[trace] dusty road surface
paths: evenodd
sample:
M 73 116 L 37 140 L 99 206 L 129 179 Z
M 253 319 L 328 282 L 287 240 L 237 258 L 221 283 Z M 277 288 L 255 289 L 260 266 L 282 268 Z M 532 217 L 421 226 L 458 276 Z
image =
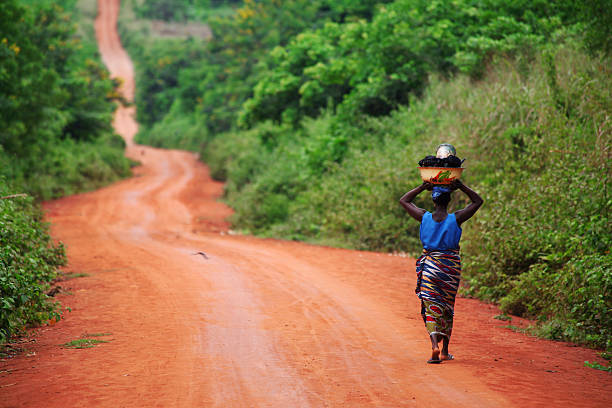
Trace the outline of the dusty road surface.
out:
M 45 204 L 54 237 L 66 243 L 69 256 L 68 272 L 88 275 L 62 282 L 61 302 L 72 309 L 60 323 L 38 329 L 34 340 L 22 343 L 23 353 L 0 362 L 0 407 L 390 407 L 612 407 L 611 375 L 583 366 L 584 360 L 604 362 L 593 351 L 554 342 L 538 340 L 501 327 L 506 323 L 492 318 L 499 312 L 492 306 L 458 298 L 452 351 L 457 360 L 439 365 L 426 365 L 429 343 L 414 294 L 414 260 L 382 254 L 324 248 L 295 243 L 228 235 L 225 218 L 231 211 L 216 201 L 223 187 L 209 178 L 207 168 L 190 153 L 135 146 L 131 140 L 137 128 L 132 110 L 123 108 L 117 112 L 115 126 L 128 142 L 127 154 L 143 163 L 131 178 L 104 189 Z M 132 64 L 120 44 L 115 28 L 119 0 L 101 0 L 96 29 L 104 60 L 114 76 L 123 78 L 126 98 L 133 98 Z M 108 341 L 86 349 L 63 348 L 62 344 L 82 337 Z

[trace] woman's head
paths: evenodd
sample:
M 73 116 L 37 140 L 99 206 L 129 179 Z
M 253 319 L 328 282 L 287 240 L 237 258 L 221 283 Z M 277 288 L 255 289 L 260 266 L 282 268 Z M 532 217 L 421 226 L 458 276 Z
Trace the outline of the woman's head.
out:
M 440 206 L 446 207 L 450 201 L 451 197 L 451 189 L 446 187 L 438 186 L 434 186 L 432 192 L 432 199 L 434 203 Z

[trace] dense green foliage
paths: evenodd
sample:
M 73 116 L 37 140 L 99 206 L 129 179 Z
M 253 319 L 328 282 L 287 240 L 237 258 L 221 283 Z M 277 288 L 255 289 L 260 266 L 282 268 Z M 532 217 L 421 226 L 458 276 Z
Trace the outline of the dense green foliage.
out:
M 125 0 L 120 21 L 120 33 L 131 55 L 136 61 L 138 85 L 136 99 L 138 106 L 138 121 L 147 128 L 164 119 L 169 121 L 189 115 L 197 116 L 199 121 L 205 125 L 204 131 L 214 133 L 227 131 L 234 127 L 244 102 L 250 97 L 258 80 L 270 74 L 260 61 L 264 55 L 277 46 L 285 45 L 296 35 L 304 30 L 323 26 L 325 22 L 343 20 L 352 15 L 370 15 L 374 2 L 370 0 L 352 1 L 305 0 L 281 1 L 277 0 L 247 1 L 231 15 L 221 15 L 208 20 L 216 40 L 206 45 L 196 39 L 159 39 L 152 44 L 150 32 L 131 29 L 135 26 L 133 9 L 145 7 L 148 2 L 141 3 L 137 0 Z
M 612 9 L 608 0 L 582 0 L 582 6 L 579 10 L 581 19 L 586 35 L 586 43 L 589 49 L 595 53 L 602 51 L 609 55 L 612 51 Z
M 244 121 L 250 123 L 267 119 L 295 121 L 305 115 L 315 116 L 330 103 L 349 110 L 348 115 L 366 114 L 376 116 L 385 115 L 400 105 L 406 105 L 411 94 L 420 95 L 430 72 L 452 73 L 460 70 L 475 76 L 481 75 L 484 63 L 491 52 L 513 53 L 518 50 L 536 46 L 546 40 L 554 30 L 561 26 L 567 12 L 550 2 L 489 0 L 485 1 L 464 0 L 460 1 L 397 0 L 380 11 L 371 22 L 359 21 L 348 24 L 329 23 L 321 30 L 302 32 L 285 47 L 275 49 L 265 61 L 266 76 L 254 87 L 254 96 L 245 104 Z
M 241 2 L 238 0 L 147 0 L 135 4 L 134 10 L 138 16 L 142 18 L 157 19 L 168 21 L 184 21 L 188 19 L 200 18 L 204 15 L 206 15 L 206 11 L 212 8 L 219 8 L 226 5 L 231 5 Z
M 467 159 L 464 180 L 484 196 L 486 205 L 465 225 L 462 246 L 465 264 L 463 293 L 499 303 L 506 312 L 538 319 L 541 335 L 611 348 L 612 271 L 609 185 L 612 95 L 608 38 L 610 11 L 593 2 L 471 0 L 441 1 L 399 0 L 376 6 L 372 1 L 337 2 L 313 1 L 307 7 L 299 1 L 245 2 L 234 14 L 211 22 L 214 38 L 209 44 L 178 41 L 139 48 L 139 34 L 122 25 L 139 70 L 139 103 L 145 123 L 139 139 L 148 143 L 199 150 L 216 178 L 226 180 L 226 200 L 235 209 L 234 226 L 245 232 L 364 249 L 418 253 L 418 226 L 397 204 L 400 195 L 420 182 L 415 163 L 442 142 L 452 142 Z M 464 206 L 467 199 L 456 192 L 452 207 Z M 424 193 L 416 204 L 430 209 L 430 201 Z M 167 57 L 173 69 L 154 66 Z M 285 18 L 266 21 L 271 12 Z M 147 85 L 162 79 L 158 89 Z
M 52 198 L 98 187 L 129 174 L 129 162 L 123 156 L 124 142 L 111 129 L 112 112 L 118 99 L 116 87 L 99 60 L 93 36 L 92 15 L 80 16 L 80 11 L 96 5 L 94 0 L 81 1 L 77 6 L 76 0 L 53 1 L 41 0 L 5 0 L 0 3 L 0 130 L 0 196 L 16 193 L 28 193 L 31 198 L 0 199 L 0 344 L 28 325 L 59 317 L 57 305 L 47 302 L 46 289 L 56 274 L 56 268 L 65 261 L 63 247 L 52 243 L 35 200 Z M 80 27 L 75 24 L 77 18 L 84 22 Z
M 55 278 L 57 274 L 56 268 L 65 262 L 64 247 L 51 242 L 46 225 L 42 223 L 42 214 L 30 198 L 17 198 L 13 199 L 0 199 L 0 337 L 0 343 L 4 343 L 12 335 L 21 331 L 28 324 L 42 323 L 52 318 L 59 318 L 57 304 L 49 302 L 46 293 L 49 287 L 48 282 Z M 8 195 L 9 191 L 0 178 L 0 196 Z
M 0 73 L 0 158 L 2 164 L 0 171 L 13 185 L 44 199 L 57 197 L 71 192 L 94 188 L 129 173 L 129 162 L 122 157 L 123 143 L 111 130 L 111 118 L 117 96 L 114 83 L 97 58 L 95 46 L 91 45 L 92 38 L 84 41 L 75 36 L 75 26 L 70 15 L 54 2 L 32 1 L 30 6 L 23 6 L 12 0 L 0 4 L 2 16 L 9 16 L 0 22 L 0 54 L 2 58 Z M 64 5 L 73 9 L 75 1 L 66 0 Z

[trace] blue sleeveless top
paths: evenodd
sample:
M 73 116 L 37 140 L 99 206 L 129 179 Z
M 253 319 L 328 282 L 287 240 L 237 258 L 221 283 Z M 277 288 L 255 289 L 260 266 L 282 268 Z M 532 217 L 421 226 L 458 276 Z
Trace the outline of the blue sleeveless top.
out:
M 455 214 L 448 214 L 446 218 L 443 221 L 439 222 L 434 221 L 430 212 L 427 212 L 423 215 L 420 227 L 420 238 L 425 250 L 442 250 L 459 249 L 459 242 L 461 237 L 462 231 L 455 218 Z

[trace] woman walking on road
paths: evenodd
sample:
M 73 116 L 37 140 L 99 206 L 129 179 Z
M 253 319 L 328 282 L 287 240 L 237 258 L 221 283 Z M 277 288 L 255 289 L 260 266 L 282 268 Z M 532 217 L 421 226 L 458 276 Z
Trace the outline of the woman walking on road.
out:
M 450 360 L 454 358 L 448 351 L 449 342 L 452 331 L 455 299 L 460 280 L 461 266 L 459 251 L 459 243 L 462 231 L 461 224 L 473 216 L 483 202 L 482 198 L 474 191 L 457 179 L 448 187 L 435 186 L 426 182 L 408 192 L 400 199 L 400 203 L 413 218 L 420 222 L 420 238 L 423 245 L 423 254 L 416 260 L 417 281 L 416 294 L 421 300 L 421 312 L 426 328 L 430 335 L 432 346 L 432 354 L 427 363 L 439 363 L 444 360 Z M 447 211 L 452 191 L 457 189 L 462 190 L 472 202 L 463 209 L 451 214 Z M 418 207 L 411 201 L 424 190 L 431 190 L 434 207 L 433 213 Z M 443 341 L 442 350 L 438 349 L 440 341 Z

